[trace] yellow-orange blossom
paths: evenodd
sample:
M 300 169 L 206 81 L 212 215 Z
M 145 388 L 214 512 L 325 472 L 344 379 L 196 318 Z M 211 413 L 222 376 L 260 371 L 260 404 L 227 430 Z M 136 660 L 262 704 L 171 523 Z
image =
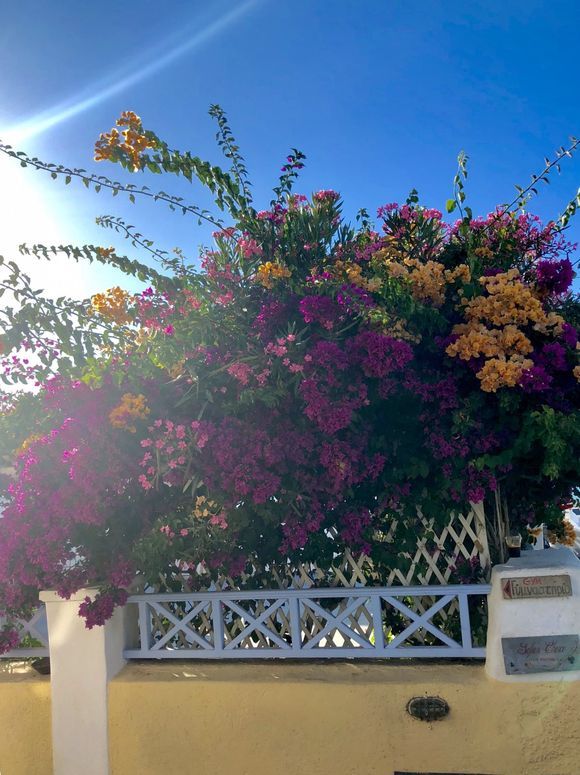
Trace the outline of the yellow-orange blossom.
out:
M 126 430 L 132 433 L 136 433 L 135 419 L 146 419 L 150 413 L 150 409 L 147 405 L 145 396 L 141 394 L 124 393 L 121 399 L 121 403 L 112 410 L 109 414 L 109 420 L 112 426 Z
M 128 323 L 131 319 L 127 310 L 127 304 L 129 297 L 129 293 L 117 286 L 115 286 L 102 293 L 95 294 L 91 299 L 90 313 L 97 314 L 104 318 L 120 325 Z
M 512 387 L 518 384 L 524 370 L 532 366 L 533 362 L 525 356 L 532 352 L 534 346 L 519 326 L 530 326 L 544 333 L 557 333 L 562 330 L 563 318 L 553 313 L 546 313 L 531 288 L 521 282 L 518 270 L 514 269 L 489 277 L 480 277 L 479 281 L 488 295 L 478 296 L 469 301 L 463 299 L 462 304 L 467 322 L 455 325 L 451 332 L 459 337 L 445 349 L 448 355 L 466 360 L 483 357 L 487 359 L 477 374 L 481 382 L 481 388 L 486 392 L 494 392 L 501 387 Z
M 156 148 L 156 142 L 144 134 L 140 117 L 131 111 L 124 111 L 116 122 L 117 127 L 127 127 L 121 132 L 114 127 L 110 132 L 101 134 L 95 145 L 95 161 L 110 160 L 118 150 L 127 156 L 134 171 L 142 168 L 142 155 L 148 148 Z

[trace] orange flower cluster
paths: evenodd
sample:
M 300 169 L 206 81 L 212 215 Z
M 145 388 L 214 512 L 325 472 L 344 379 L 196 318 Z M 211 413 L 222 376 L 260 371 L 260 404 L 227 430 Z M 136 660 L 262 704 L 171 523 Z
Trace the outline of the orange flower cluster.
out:
M 513 269 L 493 276 L 480 278 L 480 283 L 488 294 L 479 296 L 470 301 L 465 313 L 467 320 L 486 321 L 498 326 L 509 324 L 526 325 L 530 323 L 546 323 L 546 314 L 539 299 L 533 294 L 532 290 L 521 282 L 519 273 L 517 269 Z
M 114 247 L 105 248 L 101 247 L 96 247 L 95 250 L 96 254 L 100 257 L 106 259 L 110 258 L 116 252 Z
M 564 519 L 562 523 L 563 533 L 561 534 L 556 534 L 552 532 L 548 532 L 548 540 L 553 544 L 558 544 L 570 547 L 574 547 L 577 539 L 575 527 L 569 519 Z
M 387 323 L 382 326 L 384 333 L 395 339 L 416 343 L 421 341 L 421 334 L 412 333 L 408 330 L 404 321 L 400 319 L 392 319 Z
M 42 434 L 32 434 L 25 438 L 24 440 L 16 451 L 16 455 L 17 457 L 24 453 L 34 442 L 42 438 Z
M 477 372 L 477 376 L 481 383 L 481 389 L 486 392 L 495 392 L 501 387 L 515 387 L 519 382 L 522 376 L 523 370 L 533 367 L 533 361 L 529 359 L 525 359 L 520 356 L 513 355 L 508 358 L 501 356 L 487 360 L 481 369 Z
M 459 334 L 459 338 L 447 347 L 446 353 L 453 357 L 458 357 L 463 360 L 470 360 L 471 358 L 483 356 L 490 358 L 512 355 L 526 355 L 532 351 L 533 347 L 530 341 L 520 329 L 513 325 L 509 325 L 502 329 L 488 328 L 484 325 L 476 322 L 465 324 L 457 324 L 453 329 L 454 334 Z
M 109 413 L 109 421 L 113 427 L 124 429 L 131 433 L 136 433 L 135 419 L 146 419 L 150 412 L 144 395 L 138 394 L 125 393 L 121 399 L 121 403 Z
M 411 293 L 416 300 L 430 304 L 436 307 L 440 307 L 445 303 L 447 287 L 457 281 L 465 283 L 469 282 L 471 278 L 470 268 L 463 263 L 452 270 L 447 270 L 442 263 L 431 260 L 424 262 L 411 257 L 405 257 L 400 260 L 393 259 L 386 250 L 384 254 L 386 270 L 391 278 L 405 278 L 409 280 Z
M 110 132 L 101 134 L 95 145 L 95 161 L 111 160 L 116 161 L 121 154 L 127 157 L 134 171 L 141 169 L 143 165 L 142 155 L 147 149 L 156 147 L 156 141 L 144 134 L 141 119 L 133 111 L 124 111 L 116 122 L 117 127 L 127 127 L 121 131 L 113 127 Z
M 514 269 L 489 277 L 482 277 L 478 280 L 487 293 L 469 300 L 463 299 L 462 304 L 467 323 L 454 326 L 452 333 L 458 335 L 458 339 L 447 347 L 446 354 L 466 360 L 483 356 L 488 359 L 477 374 L 484 392 L 494 392 L 501 387 L 513 387 L 518 384 L 524 370 L 533 366 L 532 361 L 524 357 L 533 351 L 532 343 L 519 326 L 532 325 L 535 329 L 544 333 L 559 332 L 564 321 L 560 316 L 545 312 L 541 303 L 532 290 L 521 282 L 518 270 Z
M 279 263 L 267 262 L 258 266 L 256 277 L 259 283 L 260 283 L 266 288 L 271 290 L 274 286 L 274 281 L 291 277 L 291 270 Z
M 127 310 L 127 303 L 129 298 L 129 294 L 118 286 L 116 286 L 102 293 L 95 294 L 91 299 L 91 303 L 90 312 L 120 325 L 128 323 L 131 319 Z
M 471 277 L 468 265 L 460 265 L 452 270 L 446 270 L 442 263 L 430 260 L 424 263 L 416 260 L 407 260 L 414 267 L 409 274 L 412 295 L 419 301 L 431 303 L 435 308 L 444 305 L 447 287 L 458 280 L 465 283 L 470 281 Z
M 334 266 L 335 274 L 340 277 L 344 277 L 349 282 L 354 285 L 372 293 L 380 290 L 384 282 L 378 275 L 368 279 L 363 276 L 363 270 L 360 265 L 352 262 L 344 262 L 339 260 L 335 262 Z
M 197 496 L 195 500 L 195 505 L 192 512 L 192 516 L 199 519 L 208 518 L 220 511 L 219 505 L 214 501 L 204 496 Z
M 388 260 L 385 264 L 386 270 L 390 277 L 395 279 L 402 278 L 408 278 L 409 274 L 408 269 L 402 264 L 396 261 L 392 260 Z
M 494 258 L 494 253 L 490 248 L 486 246 L 480 246 L 474 250 L 475 255 L 481 258 Z

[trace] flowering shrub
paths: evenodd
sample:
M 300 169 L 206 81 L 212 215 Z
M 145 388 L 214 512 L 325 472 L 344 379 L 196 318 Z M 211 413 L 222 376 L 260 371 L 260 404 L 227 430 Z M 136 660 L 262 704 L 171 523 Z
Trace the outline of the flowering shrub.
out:
M 264 568 L 282 558 L 328 564 L 343 549 L 370 554 L 379 574 L 397 563 L 397 555 L 415 544 L 422 514 L 442 525 L 452 512 L 495 497 L 501 485 L 514 531 L 544 521 L 556 537 L 567 538 L 562 513 L 580 479 L 578 300 L 571 292 L 573 250 L 558 223 L 544 224 L 520 208 L 501 207 L 483 218 L 473 218 L 467 207 L 458 221 L 446 224 L 440 211 L 423 207 L 413 191 L 406 203 L 380 206 L 375 226 L 363 211 L 357 229 L 345 223 L 339 193 L 325 189 L 308 197 L 291 192 L 304 158 L 297 150 L 288 157 L 269 209 L 255 210 L 244 165 L 221 111 L 214 107 L 221 145 L 232 164 L 231 173 L 170 149 L 131 112 L 97 142 L 96 158 L 114 161 L 133 171 L 143 169 L 198 177 L 232 218 L 227 224 L 164 193 L 157 197 L 214 224 L 214 246 L 203 251 L 200 269 L 187 266 L 180 251 L 171 259 L 119 221 L 107 221 L 162 260 L 165 276 L 105 249 L 85 246 L 83 255 L 152 279 L 151 287 L 133 297 L 118 286 L 68 310 L 70 318 L 83 324 L 72 344 L 63 336 L 51 344 L 55 354 L 30 367 L 41 384 L 40 393 L 6 402 L 4 456 L 13 468 L 0 527 L 0 609 L 16 615 L 34 603 L 39 588 L 55 587 L 63 596 L 88 584 L 101 584 L 101 596 L 80 606 L 89 626 L 103 622 L 126 597 L 126 588 L 137 572 L 153 585 L 163 573 L 169 584 L 189 571 L 238 575 L 251 567 Z M 18 320 L 11 317 L 0 339 L 5 345 L 4 363 L 24 345 Z M 461 175 L 449 211 L 465 203 Z M 47 312 L 37 333 L 56 330 Z

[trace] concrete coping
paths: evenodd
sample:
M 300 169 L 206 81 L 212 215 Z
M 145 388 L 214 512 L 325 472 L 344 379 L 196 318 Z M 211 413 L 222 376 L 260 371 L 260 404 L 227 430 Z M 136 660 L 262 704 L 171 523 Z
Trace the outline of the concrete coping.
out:
M 96 596 L 99 590 L 95 587 L 89 588 L 82 588 L 73 593 L 68 597 L 64 597 L 54 590 L 44 590 L 39 593 L 39 598 L 41 602 L 48 603 L 59 603 L 83 601 L 88 597 L 92 599 Z
M 571 550 L 565 547 L 557 548 L 532 551 L 524 551 L 519 558 L 510 558 L 506 564 L 493 566 L 492 573 L 511 571 L 546 569 L 571 568 L 575 570 L 580 570 L 580 561 Z

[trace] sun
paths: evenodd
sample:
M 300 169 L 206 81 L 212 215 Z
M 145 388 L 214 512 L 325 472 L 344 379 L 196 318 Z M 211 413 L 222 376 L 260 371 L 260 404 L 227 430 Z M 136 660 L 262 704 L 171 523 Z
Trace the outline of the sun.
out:
M 70 295 L 81 298 L 85 293 L 82 272 L 76 264 L 63 258 L 57 258 L 49 262 L 18 254 L 18 246 L 23 243 L 51 245 L 66 242 L 66 209 L 61 196 L 55 196 L 48 181 L 40 180 L 40 174 L 29 168 L 22 168 L 15 159 L 0 154 L 0 254 L 7 260 L 14 260 L 31 278 L 34 289 L 43 289 L 48 296 Z

